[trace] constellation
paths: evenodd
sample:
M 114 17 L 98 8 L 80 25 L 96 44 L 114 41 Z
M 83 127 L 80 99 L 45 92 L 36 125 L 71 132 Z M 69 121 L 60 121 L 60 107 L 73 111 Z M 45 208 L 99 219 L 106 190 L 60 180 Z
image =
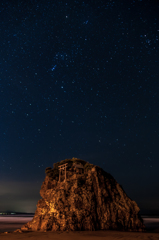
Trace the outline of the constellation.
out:
M 51 71 L 54 71 L 56 69 L 57 65 L 53 65 L 55 66 L 51 68 Z
M 57 52 L 53 59 L 53 64 L 55 65 L 51 65 L 53 66 L 48 70 L 48 72 L 52 72 L 56 70 L 55 69 L 58 67 L 56 66 L 61 67 L 68 67 L 69 63 L 74 62 L 71 58 L 71 56 L 66 53 L 62 51 L 61 52 Z

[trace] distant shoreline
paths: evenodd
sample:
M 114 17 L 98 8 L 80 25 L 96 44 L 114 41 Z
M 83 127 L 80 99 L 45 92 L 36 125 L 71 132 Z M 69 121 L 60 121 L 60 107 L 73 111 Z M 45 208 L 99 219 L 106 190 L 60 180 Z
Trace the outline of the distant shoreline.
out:
M 34 215 L 36 213 L 13 213 L 15 212 L 11 213 L 0 212 L 0 216 L 1 216 L 5 215 L 3 216 L 11 215 L 9 216 L 20 215 Z
M 6 212 L 0 212 L 0 216 L 6 215 L 4 216 L 11 215 L 11 216 L 18 215 L 33 215 L 36 213 L 25 213 L 21 212 L 17 213 L 19 212 L 15 213 L 14 212 L 12 213 L 13 212 L 6 213 L 8 212 L 4 213 Z M 159 217 L 159 214 L 142 214 L 139 216 L 144 217 Z

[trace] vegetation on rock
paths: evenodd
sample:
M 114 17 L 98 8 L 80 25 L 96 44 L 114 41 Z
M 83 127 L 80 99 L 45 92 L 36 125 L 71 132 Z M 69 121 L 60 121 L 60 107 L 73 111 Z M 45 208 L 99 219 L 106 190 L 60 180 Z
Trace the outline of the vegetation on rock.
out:
M 67 169 L 71 168 L 74 162 L 75 163 L 81 163 L 83 165 L 85 173 L 86 171 L 87 173 L 87 171 L 92 169 L 94 165 L 89 163 L 90 162 L 87 162 L 83 160 L 77 158 L 73 158 L 71 159 L 66 159 L 59 162 L 53 164 L 53 168 L 49 167 L 48 166 L 45 170 L 45 174 L 51 179 L 49 180 L 53 180 L 59 178 L 59 166 L 64 164 L 67 163 Z

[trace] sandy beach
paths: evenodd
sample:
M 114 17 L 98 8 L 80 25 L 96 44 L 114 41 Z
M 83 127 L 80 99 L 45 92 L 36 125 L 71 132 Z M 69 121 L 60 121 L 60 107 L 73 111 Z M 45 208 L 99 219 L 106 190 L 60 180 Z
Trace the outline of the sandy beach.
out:
M 86 240 L 90 239 L 97 240 L 101 239 L 104 240 L 114 240 L 118 239 L 123 240 L 136 240 L 134 239 L 141 240 L 159 240 L 159 232 L 154 233 L 150 232 L 130 232 L 110 231 L 91 231 L 93 232 L 87 231 L 79 231 L 75 232 L 36 232 L 16 233 L 7 233 L 9 234 L 4 233 L 0 233 L 0 240 L 16 240 L 20 239 L 25 240 L 29 239 L 34 240 L 38 239 L 39 240 L 44 240 L 48 239 L 61 240 Z
M 28 240 L 28 239 L 35 240 L 44 240 L 48 239 L 61 240 L 84 240 L 88 239 L 99 240 L 99 239 L 106 240 L 114 240 L 118 239 L 123 240 L 131 240 L 135 239 L 140 240 L 159 240 L 159 219 L 157 216 L 156 218 L 148 217 L 143 218 L 145 226 L 146 226 L 147 232 L 130 232 L 114 231 L 110 230 L 104 231 L 84 231 L 56 232 L 26 232 L 20 233 L 18 232 L 14 233 L 15 230 L 21 228 L 23 224 L 29 221 L 34 217 L 32 216 L 20 216 L 16 215 L 18 216 L 1 216 L 0 219 L 0 240 L 15 240 L 19 239 Z M 9 233 L 4 233 L 5 231 Z

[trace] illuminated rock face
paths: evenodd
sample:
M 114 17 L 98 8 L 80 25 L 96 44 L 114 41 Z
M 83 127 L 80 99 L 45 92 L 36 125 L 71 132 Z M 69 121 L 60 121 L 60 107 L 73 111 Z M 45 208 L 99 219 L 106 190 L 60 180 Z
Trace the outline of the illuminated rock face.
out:
M 140 231 L 144 231 L 145 227 L 139 213 L 140 210 L 137 204 L 128 197 L 122 188 L 111 175 L 105 172 L 104 170 L 97 166 L 93 165 L 91 169 L 81 174 L 73 174 L 68 177 L 66 182 L 58 182 L 58 180 L 51 180 L 50 177 L 46 176 L 41 188 L 40 193 L 42 198 L 38 202 L 36 211 L 33 220 L 24 225 L 21 229 L 23 231 L 66 231 L 64 230 L 73 231 L 85 230 L 89 231 L 100 230 L 107 230 Z

